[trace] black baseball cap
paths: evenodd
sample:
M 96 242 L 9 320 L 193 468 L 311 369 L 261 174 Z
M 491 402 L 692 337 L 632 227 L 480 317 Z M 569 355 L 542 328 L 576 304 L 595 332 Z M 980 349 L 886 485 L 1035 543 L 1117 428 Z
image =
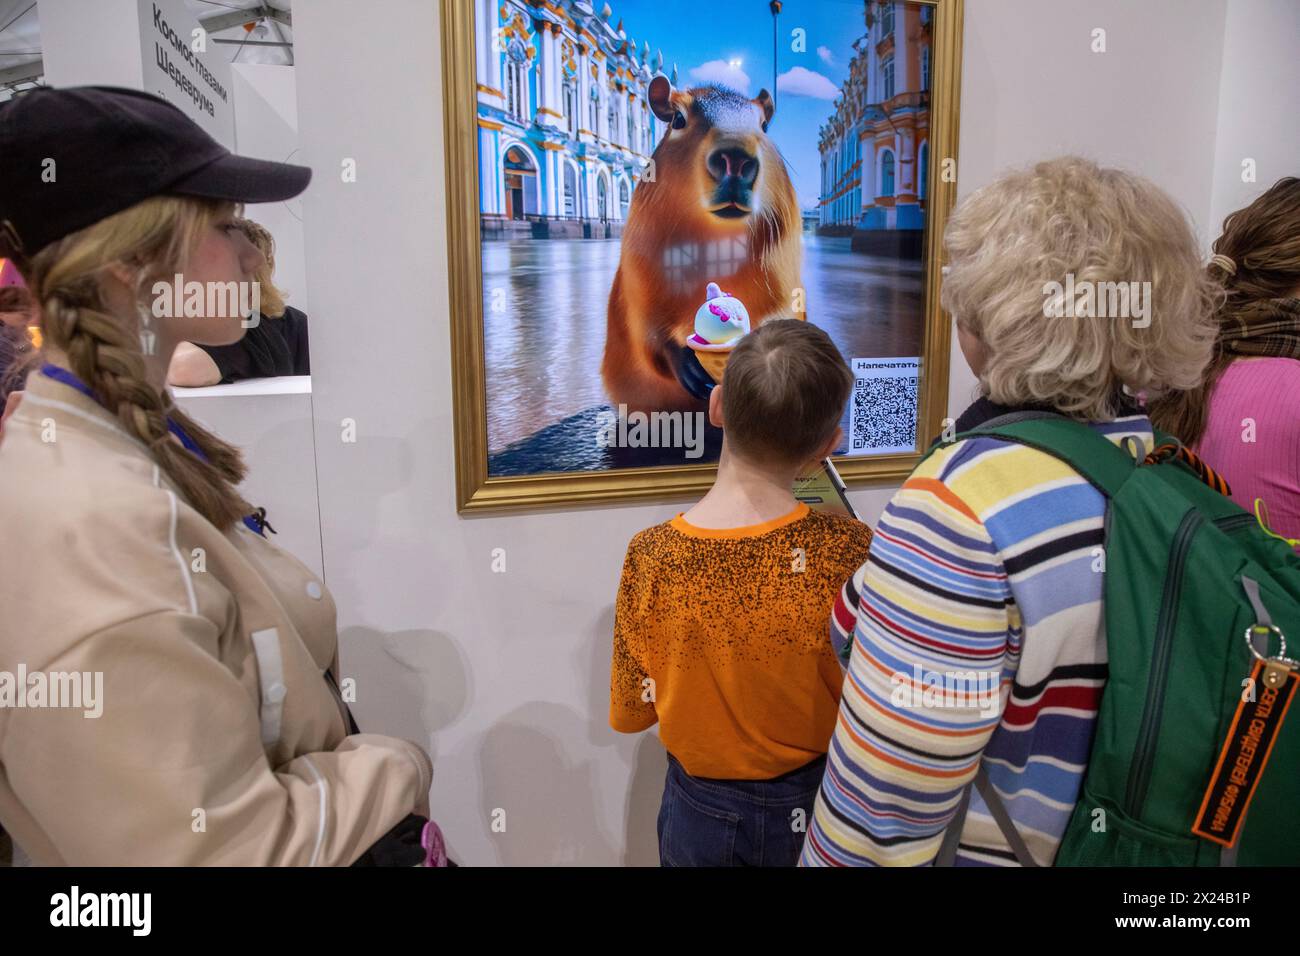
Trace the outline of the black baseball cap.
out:
M 244 203 L 262 203 L 289 199 L 306 189 L 312 174 L 308 167 L 242 157 L 232 154 L 179 109 L 162 98 L 137 90 L 103 86 L 39 88 L 0 105 L 0 256 L 27 258 L 49 243 L 154 196 L 164 194 L 190 196 Z

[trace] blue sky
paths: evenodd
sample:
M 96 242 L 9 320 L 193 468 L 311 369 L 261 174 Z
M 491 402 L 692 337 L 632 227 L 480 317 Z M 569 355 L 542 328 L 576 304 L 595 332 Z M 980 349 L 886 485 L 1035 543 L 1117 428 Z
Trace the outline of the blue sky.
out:
M 847 77 L 853 42 L 865 33 L 862 0 L 785 0 L 778 22 L 777 66 L 782 79 L 777 90 L 777 110 L 769 132 L 788 163 L 801 207 L 810 208 L 816 205 L 820 183 L 817 131 L 832 113 L 834 96 Z M 649 41 L 652 59 L 658 49 L 663 51 L 666 74 L 677 63 L 679 87 L 711 82 L 725 83 L 752 97 L 762 88 L 773 89 L 773 24 L 766 0 L 716 0 L 710 4 L 694 0 L 610 0 L 612 26 L 622 18 L 625 34 L 635 40 L 638 50 Z M 805 30 L 805 52 L 794 53 L 792 32 L 796 27 Z M 593 0 L 598 10 L 604 0 Z

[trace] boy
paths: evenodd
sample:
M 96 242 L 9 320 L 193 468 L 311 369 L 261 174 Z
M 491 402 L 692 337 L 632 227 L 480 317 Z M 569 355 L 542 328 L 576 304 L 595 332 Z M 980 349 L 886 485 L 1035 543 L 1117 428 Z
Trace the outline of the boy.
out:
M 827 745 L 834 731 L 843 674 L 828 637 L 831 609 L 841 586 L 866 559 L 872 532 L 854 519 L 815 513 L 792 496 L 793 481 L 803 467 L 832 453 L 842 437 L 839 421 L 853 381 L 843 358 L 824 331 L 801 320 L 770 320 L 742 339 L 728 361 L 724 383 L 711 391 L 709 421 L 725 430 L 716 483 L 698 504 L 670 521 L 638 533 L 629 544 L 617 601 L 612 671 L 610 723 L 617 731 L 633 733 L 660 723 L 660 737 L 670 756 L 658 825 L 661 865 L 795 865 L 823 772 Z

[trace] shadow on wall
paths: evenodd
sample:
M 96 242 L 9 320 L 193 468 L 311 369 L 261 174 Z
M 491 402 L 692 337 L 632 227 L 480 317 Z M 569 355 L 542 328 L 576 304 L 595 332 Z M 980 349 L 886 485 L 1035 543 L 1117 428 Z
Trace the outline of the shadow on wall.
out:
M 445 633 L 428 630 L 410 630 L 388 633 L 365 627 L 350 627 L 339 632 L 341 677 L 355 679 L 356 700 L 352 708 L 360 730 L 408 739 L 423 747 L 433 762 L 435 779 L 439 770 L 435 734 L 453 725 L 466 711 L 472 692 L 469 669 L 458 645 Z M 453 859 L 464 860 L 464 855 L 457 852 L 453 834 L 448 839 L 448 853 Z M 433 815 L 436 820 L 439 815 L 435 807 Z
M 596 760 L 586 759 L 571 760 L 567 752 L 572 742 L 586 736 L 588 718 L 558 703 L 531 702 L 507 714 L 485 734 L 480 751 L 482 814 L 492 827 L 496 864 L 518 866 L 579 865 L 609 865 L 614 862 L 618 845 L 612 835 L 602 832 Z
M 448 635 L 430 630 L 411 630 L 389 633 L 363 627 L 351 627 L 340 632 L 340 659 L 343 676 L 355 678 L 357 699 L 355 709 L 359 725 L 365 714 L 382 713 L 384 734 L 406 737 L 424 745 L 433 743 L 422 738 L 451 726 L 465 711 L 471 695 L 470 674 L 462 651 Z M 382 695 L 380 701 L 367 699 L 368 694 Z
M 614 746 L 620 755 L 624 755 L 631 768 L 627 780 L 624 850 L 620 863 L 625 866 L 658 866 L 657 818 L 667 766 L 667 755 L 654 728 L 635 735 L 624 735 L 613 730 L 608 723 L 615 610 L 612 605 L 604 608 L 596 621 L 594 638 L 589 644 L 587 667 L 588 677 L 589 739 L 592 745 L 600 747 Z
M 491 841 L 499 865 L 611 865 L 654 866 L 658 864 L 656 821 L 668 759 L 654 729 L 635 735 L 621 735 L 607 726 L 614 612 L 611 605 L 599 613 L 588 640 L 581 642 L 574 659 L 575 670 L 586 675 L 585 714 L 556 702 L 529 702 L 502 716 L 481 739 L 479 751 L 481 818 L 505 830 L 493 830 Z M 429 630 L 409 630 L 391 633 L 353 626 L 339 632 L 343 677 L 356 680 L 355 715 L 363 730 L 407 738 L 424 746 L 439 769 L 435 736 L 463 719 L 474 693 L 472 677 L 463 651 L 448 634 Z M 621 815 L 624 834 L 610 833 L 603 824 Z M 614 814 L 608 794 L 617 793 L 624 812 Z M 466 859 L 453 843 L 448 849 L 453 858 Z

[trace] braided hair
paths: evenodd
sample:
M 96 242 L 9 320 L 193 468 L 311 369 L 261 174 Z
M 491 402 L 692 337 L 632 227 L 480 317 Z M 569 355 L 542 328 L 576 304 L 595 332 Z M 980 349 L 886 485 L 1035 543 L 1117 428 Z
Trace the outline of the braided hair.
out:
M 215 526 L 225 531 L 253 510 L 236 489 L 246 473 L 241 453 L 189 417 L 175 404 L 164 386 L 156 387 L 147 376 L 143 341 L 150 315 L 139 294 L 156 280 L 179 273 L 204 232 L 229 204 L 159 195 L 50 244 L 33 256 L 24 271 L 30 288 L 40 306 L 44 345 L 64 352 L 71 370 L 143 445 L 192 506 Z M 115 315 L 105 301 L 101 280 L 105 270 L 117 262 L 135 270 L 138 307 L 135 314 Z M 203 454 L 194 455 L 171 437 L 168 419 L 182 427 Z

